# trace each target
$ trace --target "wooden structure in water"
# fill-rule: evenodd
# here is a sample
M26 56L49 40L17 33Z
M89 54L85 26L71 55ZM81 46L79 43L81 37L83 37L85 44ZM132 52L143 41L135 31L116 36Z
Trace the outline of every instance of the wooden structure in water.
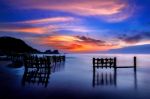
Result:
M117 66L117 58L115 57L113 58L93 58L93 79L92 83L93 87L101 85L112 85L116 86L117 84L117 69L122 68L133 68L134 70L134 83L136 89L137 86L137 82L136 84L137 80L136 73L137 63L137 59L135 56L133 59L133 66ZM111 71L104 71L98 72L95 70L99 68L104 69L109 69L107 68L114 69L110 72Z
M36 84L34 83L45 85L43 86L47 87L48 81L50 74L60 70L60 69L64 64L65 60L65 56L45 56L41 57L35 56L25 56L24 59L24 63L25 69L22 81L22 83L23 86L27 83L31 84L29 83Z
M31 84L29 83L36 84L34 83L45 85L45 87L47 87L48 81L50 74L50 69L49 69L44 70L46 69L42 70L44 69L37 70L31 70L27 69L29 70L25 70L22 81L22 85L25 86L26 82L27 83Z
M116 57L114 58L93 58L93 67L102 68L116 68Z
M112 58L93 58L93 67L96 68L115 68L113 69L121 68L134 68L136 71L137 63L137 59L134 55L133 62L133 66L117 66L117 58L116 57Z
M45 56L41 57L35 56L25 56L24 59L24 63L25 69L32 68L40 69L41 68L45 68L46 69L52 67L52 66L57 64L58 63L66 61L65 60L65 56Z

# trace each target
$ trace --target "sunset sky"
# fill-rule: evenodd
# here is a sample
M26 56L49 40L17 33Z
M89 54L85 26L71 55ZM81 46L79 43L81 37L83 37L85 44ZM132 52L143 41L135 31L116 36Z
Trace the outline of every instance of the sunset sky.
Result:
M22 39L28 44L35 48L36 48L42 51L48 49L57 49L63 52L71 52L75 53L82 52L91 52L104 51L112 49L122 48L128 46L150 44L150 0L0 0L0 36L10 36Z

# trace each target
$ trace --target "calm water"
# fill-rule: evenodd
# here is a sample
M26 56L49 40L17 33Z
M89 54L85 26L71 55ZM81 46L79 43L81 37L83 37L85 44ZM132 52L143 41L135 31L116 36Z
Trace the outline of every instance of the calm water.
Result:
M24 68L11 68L5 65L10 64L7 62L0 62L0 99L8 99L8 97L10 97L16 99L25 99L29 98L36 99L42 99L46 98L51 99L84 99L82 98L91 99L109 99L150 99L150 55L128 55L120 54L116 55L110 54L109 55L105 54L66 54L67 58L65 64L61 64L56 67L52 69L52 73L49 76L47 87L44 85L36 83L37 82L31 83L23 82ZM92 59L95 55L95 57L101 56L99 57L112 57L116 56L118 61L117 64L119 66L132 66L133 64L133 56L137 56L137 70L136 75L132 68L122 69L117 69L117 73L115 77L113 69L97 69L94 76L92 65Z

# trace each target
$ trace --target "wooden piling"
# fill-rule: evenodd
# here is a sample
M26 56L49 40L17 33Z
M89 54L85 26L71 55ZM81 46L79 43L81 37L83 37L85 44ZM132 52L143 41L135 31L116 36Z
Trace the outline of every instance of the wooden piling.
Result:
M115 70L117 66L117 59L118 58L114 57L114 66Z
M95 67L95 58L93 58L93 67Z
M134 70L136 70L137 64L137 59L135 55L134 57Z

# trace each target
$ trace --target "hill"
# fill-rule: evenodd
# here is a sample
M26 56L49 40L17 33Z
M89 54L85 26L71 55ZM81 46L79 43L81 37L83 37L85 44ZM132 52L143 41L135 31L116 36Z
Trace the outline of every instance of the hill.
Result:
M1 55L3 52L3 54L12 53L38 53L39 51L33 48L28 45L23 41L21 39L17 39L12 37L0 37L0 51Z

